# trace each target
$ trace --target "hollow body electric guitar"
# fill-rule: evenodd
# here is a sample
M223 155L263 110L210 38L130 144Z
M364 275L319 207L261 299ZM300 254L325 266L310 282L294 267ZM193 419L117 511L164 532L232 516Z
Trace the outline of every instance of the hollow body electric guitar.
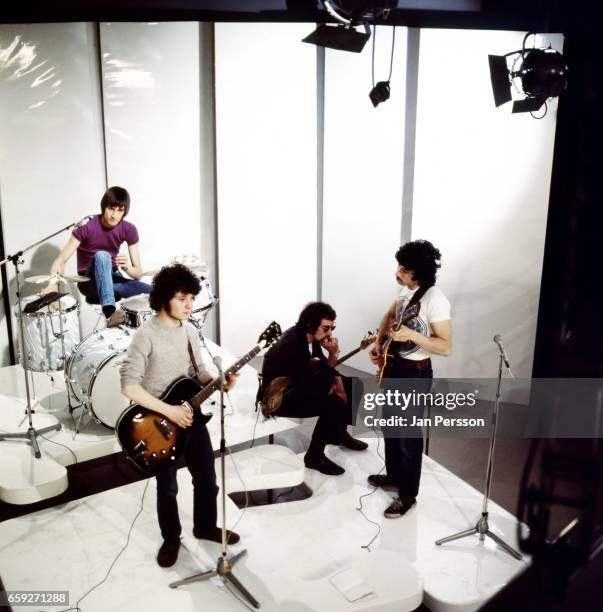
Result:
M393 355L391 350L391 345L399 344L390 337L389 335L382 347L382 361L376 376L379 383L381 382L384 377L387 377L393 361ZM420 309L420 302L418 302L413 305L405 309L401 314L394 327L394 331L400 330L403 325L419 315Z
M293 378L285 376L280 376L273 379L267 386L262 395L262 412L264 416L271 416L281 407L284 395L293 383ZM374 332L368 332L357 348L341 357L335 364L336 367L362 350L364 350L374 343L377 337ZM317 357L311 359L317 363L320 361Z
M163 415L136 404L124 410L116 425L116 433L121 446L129 458L142 470L150 474L156 474L174 464L183 452L186 434L185 430ZM206 423L213 415L205 415L201 410L202 403L219 388L220 382L218 377L203 387L197 380L187 377L180 377L171 384L160 399L171 405L186 405L193 414L193 427ZM281 334L281 329L277 322L272 322L260 336L257 345L225 371L225 376L235 373L263 349L272 345Z

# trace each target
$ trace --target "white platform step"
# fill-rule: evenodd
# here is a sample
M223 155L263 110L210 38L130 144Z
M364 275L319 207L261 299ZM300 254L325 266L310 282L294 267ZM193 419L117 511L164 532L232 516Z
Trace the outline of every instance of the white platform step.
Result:
M227 456L226 467L226 491L231 492L244 490L242 480L247 490L271 489L296 486L303 482L305 469L301 458L297 456L287 447L276 444L268 444L242 450ZM216 467L219 476L220 465L218 460ZM233 461L236 463L236 469Z

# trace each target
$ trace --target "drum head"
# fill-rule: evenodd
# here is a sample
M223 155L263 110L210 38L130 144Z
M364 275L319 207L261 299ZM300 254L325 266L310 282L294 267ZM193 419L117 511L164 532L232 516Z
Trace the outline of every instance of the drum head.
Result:
M121 393L120 372L120 366L125 357L125 353L121 352L109 356L106 360L101 363L91 383L91 390L90 394L92 411L97 419L103 424L108 427L114 429L118 419L121 414L129 404L129 400Z

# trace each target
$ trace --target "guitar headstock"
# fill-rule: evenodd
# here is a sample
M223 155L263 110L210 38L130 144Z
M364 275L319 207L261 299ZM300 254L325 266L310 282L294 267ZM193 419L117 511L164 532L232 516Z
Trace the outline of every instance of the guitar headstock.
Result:
M376 332L372 331L368 331L366 335L361 341L360 346L363 351L376 341L377 337Z
M258 342L262 349L268 348L277 341L282 333L281 327L277 322L273 321L268 326L262 333L259 337Z

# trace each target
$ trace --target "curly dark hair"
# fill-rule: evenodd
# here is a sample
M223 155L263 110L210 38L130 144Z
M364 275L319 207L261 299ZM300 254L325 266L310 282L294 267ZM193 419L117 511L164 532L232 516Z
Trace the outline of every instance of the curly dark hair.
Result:
M297 328L305 333L314 334L320 325L322 319L325 319L334 321L336 318L336 312L329 304L322 302L313 302L306 305L300 314L296 326Z
M156 313L163 308L169 312L169 301L179 292L196 295L200 292L201 287L199 279L190 269L183 265L177 263L172 265L163 267L154 277L149 297L150 306Z
M437 271L441 266L441 253L432 243L426 240L416 240L411 242L406 243L398 249L395 256L398 263L408 270L413 272L413 279L417 281L422 287L429 287L435 284Z
M130 206L130 196L128 192L124 187L114 186L107 189L103 195L101 201L101 210L103 213L108 206L118 206L124 208L124 218L128 214Z

